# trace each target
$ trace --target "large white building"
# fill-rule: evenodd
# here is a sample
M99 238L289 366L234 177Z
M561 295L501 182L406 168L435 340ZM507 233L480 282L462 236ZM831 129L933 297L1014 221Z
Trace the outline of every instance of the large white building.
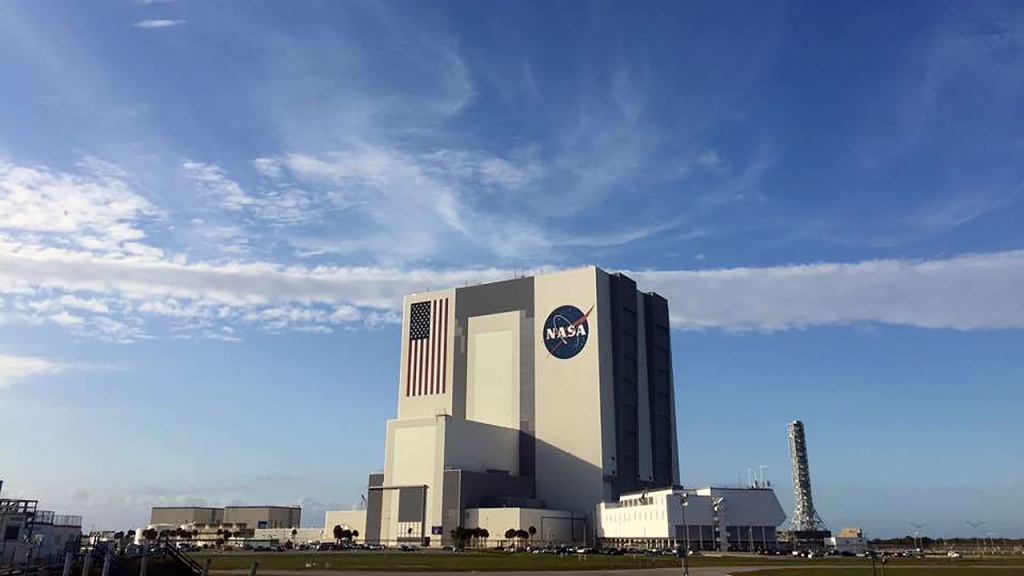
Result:
M602 543L616 545L662 548L688 546L692 550L753 552L777 547L776 529L787 518L771 488L728 488L710 487L693 489L671 488L634 493L621 496L617 502L598 504L597 533Z
M581 269L411 295L404 302L397 417L387 423L384 472L370 475L366 529L367 541L397 542L448 541L453 528L486 524L493 537L509 528L525 529L529 526L503 526L511 522L537 522L538 540L593 541L595 506L629 492L679 483L668 305L658 294L638 292L633 279L589 266Z

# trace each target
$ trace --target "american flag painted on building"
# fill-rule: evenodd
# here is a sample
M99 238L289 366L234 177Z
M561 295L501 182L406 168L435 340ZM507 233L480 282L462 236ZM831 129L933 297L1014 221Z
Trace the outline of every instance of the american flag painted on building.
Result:
M422 396L446 393L448 318L449 298L441 298L433 300L411 303L409 315L409 334L406 377L406 396Z

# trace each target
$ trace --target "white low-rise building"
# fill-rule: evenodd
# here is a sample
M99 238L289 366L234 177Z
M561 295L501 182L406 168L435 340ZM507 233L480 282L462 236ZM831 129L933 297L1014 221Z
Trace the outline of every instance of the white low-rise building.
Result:
M772 488L725 488L711 487L692 489L673 487L622 495L616 503L600 503L597 508L597 536L603 545L659 548L682 547L687 540L690 550L725 551L753 551L777 548L776 530L787 518Z
M867 552L868 546L867 541L864 537L862 531L858 528L842 528L837 536L830 537L825 539L826 548L833 550L841 554L848 554L861 555Z

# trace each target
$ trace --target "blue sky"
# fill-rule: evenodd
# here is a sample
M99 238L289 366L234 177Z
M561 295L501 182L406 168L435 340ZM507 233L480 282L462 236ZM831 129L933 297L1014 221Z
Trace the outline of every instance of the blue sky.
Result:
M785 423L799 417L807 426L817 505L832 528L857 524L873 536L903 535L922 522L936 535L1024 535L1024 459L1020 458L1024 333L1024 10L1015 3L551 2L88 1L6 2L0 12L0 382L0 421L7 432L0 453L6 493L38 496L47 507L85 515L87 527L122 528L145 521L150 506L178 503L304 502L308 524L324 509L356 503L368 471L382 467L384 422L395 411L400 298L408 292L591 263L626 272L671 300L683 483L733 483L761 464L791 510Z

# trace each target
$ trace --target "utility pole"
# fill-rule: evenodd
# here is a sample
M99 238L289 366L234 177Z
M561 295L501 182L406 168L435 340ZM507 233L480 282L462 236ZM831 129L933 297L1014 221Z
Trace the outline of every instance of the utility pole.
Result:
M683 558L682 562L683 572L683 576L689 576L688 566L689 546L689 536L687 522L686 524L685 512L688 505L688 496L685 492L681 494L680 503L681 507L684 536Z

